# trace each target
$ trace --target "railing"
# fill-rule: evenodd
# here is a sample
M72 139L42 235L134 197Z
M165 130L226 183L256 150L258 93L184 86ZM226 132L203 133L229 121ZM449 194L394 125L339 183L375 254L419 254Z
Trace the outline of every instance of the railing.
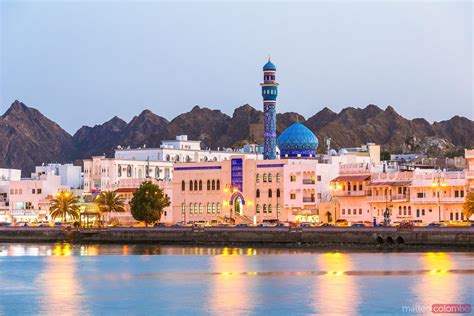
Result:
M437 204L438 202L438 198L436 197L426 197L424 198L413 198L412 197L411 202L416 203L420 203L420 204L424 203ZM439 200L440 203L462 203L466 200L465 199L464 197L441 197Z
M366 196L368 192L363 190L362 191L358 190L360 191L337 191L335 192L335 196L339 196L337 197L344 196Z
M386 202L399 201L406 201L410 200L410 195L408 194L401 194L399 195L379 195L369 196L368 199L369 202L383 202L388 201Z
M303 179L303 184L315 184L315 180L311 179Z
M307 203L314 202L315 202L315 197L303 197L303 202Z

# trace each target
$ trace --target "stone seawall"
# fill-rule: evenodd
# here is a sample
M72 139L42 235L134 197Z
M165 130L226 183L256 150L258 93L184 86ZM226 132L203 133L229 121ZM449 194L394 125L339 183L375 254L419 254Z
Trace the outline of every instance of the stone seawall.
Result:
M88 229L33 228L3 227L0 230L0 242L62 242L85 243L136 243L183 244L228 244L297 245L361 245L389 245L438 246L456 246L474 248L474 227L450 227L438 228L420 227L408 229L392 228L322 228L216 228L212 227L200 228L122 228Z

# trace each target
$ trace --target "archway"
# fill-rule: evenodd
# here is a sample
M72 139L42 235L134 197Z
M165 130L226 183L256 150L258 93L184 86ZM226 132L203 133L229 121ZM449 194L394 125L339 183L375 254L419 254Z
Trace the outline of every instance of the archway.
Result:
M241 195L237 195L234 200L234 212L235 216L242 216L243 214L243 206L242 208L243 202L240 196Z
M332 213L328 212L326 212L325 215L326 220L328 223L332 222Z

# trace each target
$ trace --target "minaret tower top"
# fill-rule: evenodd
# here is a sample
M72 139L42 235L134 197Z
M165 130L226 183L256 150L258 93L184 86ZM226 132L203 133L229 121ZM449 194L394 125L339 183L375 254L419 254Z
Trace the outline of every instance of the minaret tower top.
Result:
M278 93L278 84L275 80L276 70L276 66L271 61L269 56L268 62L263 66L264 80L261 85L264 109L264 159L276 159L276 101Z

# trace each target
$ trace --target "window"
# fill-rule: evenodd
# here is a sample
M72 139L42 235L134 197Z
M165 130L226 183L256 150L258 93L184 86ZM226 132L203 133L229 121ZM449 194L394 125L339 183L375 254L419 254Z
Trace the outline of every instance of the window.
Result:
M42 193L42 189L37 189L37 194L41 194Z
M260 213L260 205L258 204L256 204L256 213Z
M408 215L411 216L411 206L408 206Z
M357 185L353 185L353 191L357 191Z
M276 176L276 181L278 184L281 180L281 177L279 173L277 173Z
M359 191L362 191L363 189L363 188L362 184L359 184Z
M216 189L219 190L220 190L220 180L217 180L216 185Z
M202 203L199 203L199 213L202 214L203 212L203 207Z
M317 181L320 182L322 181L321 175L318 175L317 177Z
M347 214L350 215L351 215L351 209L348 209Z
M183 180L181 184L181 190L184 191L185 191L185 181Z
M265 204L263 204L263 213L267 213L267 205Z
M32 194L35 194L36 193L34 188L33 190L32 188Z
M290 199L296 199L296 194L295 193L291 193L290 195Z
M193 203L190 203L189 206L189 210L190 208L189 212L191 215L194 211Z
M256 191L256 198L260 198L260 191L258 188Z
M260 181L260 174L257 173L256 176L256 183L259 183Z
M417 198L424 198L425 196L424 192L418 192L417 194Z
M215 213L216 209L215 207L215 203L213 201L212 206L212 213Z
M212 180L212 190L215 190L216 186L215 185L215 180Z
M267 182L267 176L264 172L263 177L263 182Z
M402 208L403 207L399 206L399 214L397 215L402 215Z
M405 205L403 208L403 215L407 215L407 209Z
M177 162L181 161L180 160L180 159L179 155L176 155L175 160Z
M359 215L362 215L362 209L359 209Z
M460 197L463 198L464 196L464 190L461 190L460 193ZM464 213L460 213L462 214ZM463 216L464 215L462 215L462 216Z
M277 210L276 208L277 214L281 213L281 205L279 204L277 204Z
M209 203L207 203L207 213L211 213L211 204Z
M416 217L420 217L420 211L418 208L416 211Z
M217 205L217 213L220 213L221 209L221 206L219 202L215 205Z
M454 215L451 211L450 216L450 220L453 221L454 217Z
M270 203L268 206L268 213L272 213L272 206Z
M270 188L268 191L268 197L271 198L272 198L272 191Z
M192 191L193 191L193 182L191 179L189 182L189 190Z
M157 167L155 169L155 178L159 178L160 176L160 169L161 168ZM127 173L128 175L128 172Z
M296 175L291 175L290 178L291 183L292 182L296 182Z
M207 190L210 190L211 189L211 185L210 182L211 184L210 180L207 180Z
M422 216L425 216L425 209L422 209L421 212L422 212Z
M170 155L168 155L170 154L166 155L166 161L170 161Z
M272 182L272 174L270 174L272 173L268 174L268 182Z
M345 209L342 209L342 215L345 215Z
M279 198L280 198L280 189L278 188L276 192L276 197Z
M199 191L202 191L202 180L199 180Z
M194 210L195 214L198 214L199 210L199 208L198 203L194 203Z

